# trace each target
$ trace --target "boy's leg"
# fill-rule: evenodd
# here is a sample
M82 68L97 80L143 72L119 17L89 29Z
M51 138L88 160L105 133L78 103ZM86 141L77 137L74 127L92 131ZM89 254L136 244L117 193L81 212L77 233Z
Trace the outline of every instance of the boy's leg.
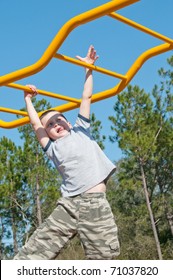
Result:
M120 250L117 232L117 227L109 204L104 193L93 193L91 194L86 194L82 195L82 201L80 205L80 215L78 227L78 231L80 235L81 241L83 245L87 259L112 259L120 254Z
M38 259L47 260L53 259L57 256L60 251L68 241L71 238L76 234L76 226L77 222L76 221L78 213L77 214L76 206L73 201L67 198L62 198L58 201L57 208L53 212L37 230L33 234L28 241L14 258L16 260L29 260L33 259L34 260Z

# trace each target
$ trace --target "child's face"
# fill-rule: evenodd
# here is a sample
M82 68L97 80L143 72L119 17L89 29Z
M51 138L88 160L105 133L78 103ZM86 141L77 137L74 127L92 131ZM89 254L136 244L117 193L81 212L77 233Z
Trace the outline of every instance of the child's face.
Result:
M55 112L51 112L49 113L43 117L41 121L49 137L54 140L61 138L68 134L70 129L72 128L71 124L65 119L64 120L63 116L60 116L60 113Z

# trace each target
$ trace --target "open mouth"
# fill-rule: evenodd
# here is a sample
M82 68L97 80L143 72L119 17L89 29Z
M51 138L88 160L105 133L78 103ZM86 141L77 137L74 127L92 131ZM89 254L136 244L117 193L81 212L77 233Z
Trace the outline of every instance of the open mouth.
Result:
M57 131L57 133L59 133L64 130L63 127L59 127Z

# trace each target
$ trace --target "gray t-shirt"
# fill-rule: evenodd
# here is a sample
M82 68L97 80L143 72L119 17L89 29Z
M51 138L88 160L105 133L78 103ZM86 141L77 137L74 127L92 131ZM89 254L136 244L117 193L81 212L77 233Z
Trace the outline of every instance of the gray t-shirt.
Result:
M70 196L74 196L85 192L103 181L107 182L108 178L115 172L116 166L108 159L99 146L94 140L90 134L90 120L86 118L79 114L74 126L67 135L61 138L54 141L50 140L44 149L49 158L53 161L55 166L62 176L63 180L61 187L61 192L64 197Z

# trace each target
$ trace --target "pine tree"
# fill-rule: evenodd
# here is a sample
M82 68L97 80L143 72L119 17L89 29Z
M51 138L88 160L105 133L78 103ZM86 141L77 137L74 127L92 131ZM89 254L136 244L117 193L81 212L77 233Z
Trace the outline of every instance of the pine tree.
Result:
M90 118L91 120L91 134L94 139L103 151L105 149L104 142L106 140L106 136L105 135L101 135L102 125L101 126L101 121L97 120L95 115L96 114L92 113Z
M111 129L115 132L115 135L110 137L110 140L113 142L118 141L120 147L124 153L127 157L132 159L132 164L137 166L136 175L141 177L141 183L144 191L145 197L155 241L159 259L162 259L162 255L156 226L153 213L151 206L151 202L150 189L147 184L147 165L150 160L152 160L154 154L156 150L156 142L161 130L161 124L158 125L158 121L155 115L154 119L153 110L153 103L148 94L145 93L144 90L140 90L138 86L133 87L129 85L127 88L127 92L124 92L118 96L118 100L115 104L114 108L115 116L111 116L110 119L112 123Z
M2 257L9 258L13 254L17 253L18 249L18 246L21 246L20 239L22 241L27 229L27 219L23 210L23 206L26 202L26 198L23 194L21 174L21 162L20 160L22 152L20 147L16 147L16 145L10 140L5 137L3 137L0 142L0 160L1 164L0 167L1 171L0 180L0 195L1 199L0 203L1 207L0 209L1 217L1 253Z

